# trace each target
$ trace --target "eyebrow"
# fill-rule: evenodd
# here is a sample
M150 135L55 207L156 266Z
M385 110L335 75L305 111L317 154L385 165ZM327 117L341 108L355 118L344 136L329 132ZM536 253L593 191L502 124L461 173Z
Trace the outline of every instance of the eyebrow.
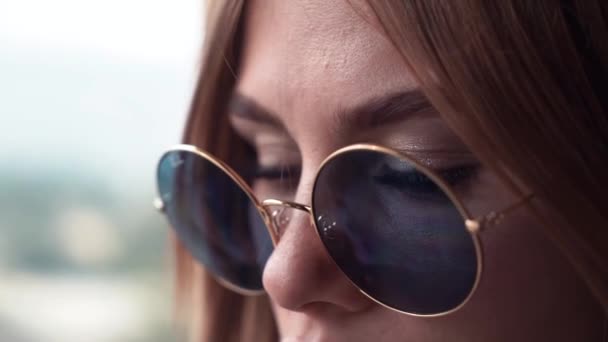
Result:
M283 124L280 120L277 115L266 109L250 98L240 93L235 91L230 99L229 108L229 115L235 117L257 122L257 123L269 125L274 127L283 128Z
M415 115L436 112L434 108L422 91L416 88L410 90L391 93L372 98L351 108L341 108L335 113L335 122L338 127L367 127L371 128L381 126L400 121ZM279 128L285 128L278 115L260 105L252 99L240 93L235 91L231 99L229 107L230 111L230 115L259 123L268 125Z
M390 93L385 95L372 98L352 108L341 109L337 113L336 119L338 124L342 125L360 127L375 127L382 126L409 118L415 115L436 112L435 109L421 90L417 88L411 90Z

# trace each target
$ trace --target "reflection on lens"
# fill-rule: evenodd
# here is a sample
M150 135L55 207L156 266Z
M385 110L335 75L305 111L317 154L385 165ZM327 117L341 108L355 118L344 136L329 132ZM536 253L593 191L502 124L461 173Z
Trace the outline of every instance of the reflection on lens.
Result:
M262 290L262 270L272 250L272 244L263 220L254 203L230 176L210 161L193 152L176 150L166 153L161 159L158 169L158 187L168 218L178 237L194 257L200 262L214 275L236 286L249 290Z
M464 219L452 202L440 187L410 162L382 152L367 150L351 150L338 155L325 164L317 178L313 193L313 208L318 232L329 253L346 275L365 292L378 301L398 310L414 314L429 315L448 311L460 305L468 296L474 286L477 273L477 258L474 240L464 226Z

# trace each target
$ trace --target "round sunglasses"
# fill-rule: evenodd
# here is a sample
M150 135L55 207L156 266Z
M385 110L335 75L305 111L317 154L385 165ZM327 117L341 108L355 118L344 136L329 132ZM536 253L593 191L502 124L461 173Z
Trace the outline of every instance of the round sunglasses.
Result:
M455 184L469 176L469 172L436 172L404 153L373 144L357 144L338 149L323 161L315 177L310 206L280 199L257 199L251 187L256 175L244 170L240 175L226 164L210 154L190 145L179 145L165 152L158 163L157 178L159 197L155 201L156 208L165 213L178 238L191 254L224 286L242 294L250 295L263 294L262 275L266 262L291 218L286 208L307 213L322 244L341 272L364 294L381 305L405 314L428 317L445 315L461 308L472 296L479 282L482 270L482 249L478 234L485 228L499 223L504 216L527 201L529 195L499 211L494 211L476 218L472 217L454 191Z

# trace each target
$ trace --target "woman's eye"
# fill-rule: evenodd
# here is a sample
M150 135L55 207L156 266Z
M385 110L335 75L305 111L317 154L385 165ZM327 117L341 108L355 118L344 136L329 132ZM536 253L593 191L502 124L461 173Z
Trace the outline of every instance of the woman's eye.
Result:
M392 187L413 196L425 196L430 197L437 196L444 197L441 188L431 179L423 173L414 168L400 169L392 168L385 164L373 178L379 183L388 186ZM478 168L477 164L467 166L455 167L437 171L438 176L446 183L451 186L458 186L470 180L475 174Z
M255 178L257 180L263 180L281 182L281 184L293 184L299 182L300 172L300 166L291 166L287 165L275 166L265 166L259 165L256 167Z

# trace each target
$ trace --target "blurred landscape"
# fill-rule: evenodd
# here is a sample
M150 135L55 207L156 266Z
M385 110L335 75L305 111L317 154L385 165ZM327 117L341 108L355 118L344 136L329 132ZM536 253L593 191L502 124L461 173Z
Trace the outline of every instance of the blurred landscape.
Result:
M173 324L171 258L165 219L154 211L151 203L156 191L154 177L156 160L165 148L178 142L195 79L196 59L202 38L202 3L192 0L177 2L132 0L82 1L2 0L0 7L0 342L55 342L182 341Z

